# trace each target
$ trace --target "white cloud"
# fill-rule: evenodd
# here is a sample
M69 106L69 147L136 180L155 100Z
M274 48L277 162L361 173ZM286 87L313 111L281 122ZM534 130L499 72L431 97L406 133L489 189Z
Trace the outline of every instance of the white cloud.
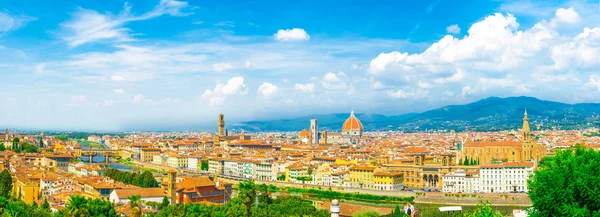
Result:
M588 86L589 86L596 88L600 93L600 76L598 75L590 75L589 77L589 81L585 84Z
M295 84L295 89L305 93L313 93L314 91L315 84L313 83L309 83L305 84Z
M401 90L397 90L395 91L391 90L386 91L386 92L389 97L400 99L405 99L414 97L417 94L414 92L407 91Z
M123 77L118 75L114 75L110 77L112 79L110 80L117 81L123 81L126 79Z
M104 100L103 105L109 107L107 106L112 106L115 102L113 100L107 99L109 100Z
M117 15L113 15L109 13L103 14L88 9L80 8L74 13L72 19L60 25L64 28L63 39L72 47L76 47L88 43L97 41L110 40L118 42L130 41L134 40L130 29L124 26L130 22L146 20L167 14L173 16L185 16L192 13L181 12L188 7L188 3L183 1L169 0L161 0L159 4L152 10L139 16L135 16L131 14L131 5L125 3L123 11Z
M245 61L245 66L246 68L250 68L251 66L251 62L248 60Z
M229 63L221 62L222 63L217 63L212 65L212 69L217 72L221 72L229 70L234 69L233 65Z
M419 81L417 85L419 86L417 87L424 89L428 89L433 87L432 85L426 82L420 81Z
M36 20L37 18L25 16L13 16L5 12L0 11L0 33L9 32L16 30L24 26L29 22Z
M87 102L88 99L87 96L83 95L79 95L75 96L72 96L71 99L72 102Z
M385 85L379 81L372 79L371 84L371 86L373 89L377 89L376 90L385 88Z
M332 90L336 90L343 89L348 87L345 81L347 79L347 75L343 72L333 73L334 72L329 72L324 75L324 76L321 83L324 88L327 89Z
M135 104L142 102L146 99L146 96L142 94L137 94L133 96L132 102Z
M557 9L555 13L556 19L560 22L564 23L568 23L573 24L578 23L582 20L581 19L579 15L572 6L569 8L561 8Z
M116 94L124 94L125 92L125 90L121 89L115 89L112 91Z
M273 84L268 82L264 82L257 90L259 94L265 98L269 98L273 96L277 93L279 89L277 86Z
M209 106L216 106L222 104L228 97L238 95L243 95L247 93L246 87L244 83L244 78L240 76L236 76L228 80L225 84L221 83L217 83L216 87L213 89L206 89L201 97L208 101Z
M278 30L278 32L274 34L274 38L279 41L302 41L309 40L310 36L308 35L304 29L298 28L292 28L294 29Z
M196 25L200 25L204 23L203 21L194 21L196 22L192 22L192 24Z
M463 81L466 75L466 74L463 70L457 69L457 72L451 76L450 77L440 78L435 79L434 82L440 84L455 82L459 82Z
M454 25L451 25L447 27L446 28L447 33L454 34L459 34L461 30L459 26L456 24L452 24Z

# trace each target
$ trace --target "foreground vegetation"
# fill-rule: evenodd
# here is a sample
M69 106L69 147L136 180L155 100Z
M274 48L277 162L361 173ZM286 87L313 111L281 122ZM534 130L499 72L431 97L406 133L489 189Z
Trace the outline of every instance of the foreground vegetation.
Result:
M596 217L600 216L600 152L578 146L574 148L563 150L558 150L553 157L546 157L542 159L537 170L535 170L534 174L528 181L529 196L533 204L533 208L529 214L531 217L552 216L564 216L583 217L592 216Z

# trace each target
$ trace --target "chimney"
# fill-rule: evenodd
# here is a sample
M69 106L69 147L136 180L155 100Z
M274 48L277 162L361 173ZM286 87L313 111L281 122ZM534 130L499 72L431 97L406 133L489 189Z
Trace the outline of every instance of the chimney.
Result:
M330 209L331 217L339 217L340 209L339 201L334 199L331 204Z

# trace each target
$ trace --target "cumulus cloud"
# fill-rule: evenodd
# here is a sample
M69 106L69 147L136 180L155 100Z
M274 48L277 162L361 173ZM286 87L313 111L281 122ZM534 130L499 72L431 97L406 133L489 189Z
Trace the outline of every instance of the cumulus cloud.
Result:
M260 86L259 86L258 90L257 90L259 94L265 98L269 98L273 96L278 92L279 88L275 85L271 83L267 82L265 82Z
M116 75L114 75L110 77L112 79L110 80L117 81L123 81L126 79L122 76Z
M212 65L212 69L217 72L221 72L229 70L234 69L233 65L229 63L221 62L222 63L217 63Z
M558 85L554 82L562 82L556 79L586 80L589 75L595 73L593 69L600 67L600 28L584 28L582 32L573 37L561 35L556 23L578 23L581 19L574 8L561 8L556 11L555 16L541 21L526 29L520 29L520 24L513 15L496 13L472 25L464 37L458 38L451 35L445 36L420 53L412 53L397 51L379 54L371 60L367 70L369 74L391 86L402 85L401 90L387 91L389 97L404 98L415 96L428 96L423 94L412 94L417 89L436 89L438 94L445 91L459 93L463 96L484 97L492 95L510 95L524 93L530 93L537 88L545 87L542 95L549 94L548 90L560 91L559 86L577 87L576 82L563 82Z
M294 88L297 90L298 90L305 93L312 93L314 92L315 84L313 83L309 83L305 84L295 84Z
M452 24L454 25L451 25L447 27L446 26L446 31L450 34L459 34L461 30L459 26L456 24Z
M130 41L134 40L131 29L125 27L129 22L147 20L164 15L179 16L185 16L192 13L186 12L182 12L188 7L188 3L184 1L168 0L161 0L159 4L152 10L139 16L131 15L131 5L125 3L123 11L117 15L113 15L109 13L103 14L93 10L80 8L72 15L72 19L60 25L63 27L63 39L68 43L70 47L76 47L88 43L99 41L110 40L118 42Z
M572 6L569 8L560 8L556 10L555 14L556 18L559 22L566 23L575 24L573 23L578 23L582 20L581 19L579 15Z
M600 76L598 75L590 75L589 77L589 81L585 84L588 86L589 86L596 88L600 93Z
M121 89L115 89L112 91L116 94L124 94L125 92L125 90Z
M218 83L214 89L206 89L201 96L204 99L208 101L209 106L216 106L222 104L229 97L237 95L243 95L247 93L246 87L244 83L244 78L240 76L236 76L228 80L227 83Z
M347 88L348 86L345 81L347 79L347 75L343 72L333 73L334 72L329 72L324 75L321 83L323 87L323 88L331 90L337 90Z
M305 41L310 39L310 37L304 29L298 28L295 28L291 29L279 30L274 34L274 38L279 41Z
M26 16L17 16L9 14L7 13L9 12L4 12L0 11L0 33L10 32L18 29L24 26L28 23L37 19L37 18Z

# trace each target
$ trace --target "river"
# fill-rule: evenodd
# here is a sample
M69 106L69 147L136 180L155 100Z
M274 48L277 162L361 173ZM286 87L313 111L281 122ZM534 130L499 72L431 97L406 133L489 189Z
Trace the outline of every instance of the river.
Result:
M119 163L109 163L109 167L123 171L134 171L134 169L127 165ZM92 161L92 162L97 163L104 163L105 161L105 156L93 156ZM91 148L86 144L81 142L80 142L79 143L84 150L89 149ZM81 159L84 162L89 162L89 156L82 156Z

